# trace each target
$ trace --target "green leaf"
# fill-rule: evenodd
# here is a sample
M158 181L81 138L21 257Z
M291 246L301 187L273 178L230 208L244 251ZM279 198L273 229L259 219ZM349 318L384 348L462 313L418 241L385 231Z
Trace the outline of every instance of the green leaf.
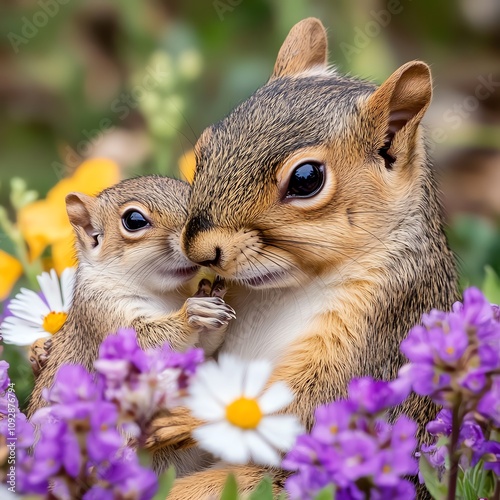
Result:
M154 500L163 500L167 497L171 490L176 477L176 472L174 466L170 466L167 471L162 474L159 478L159 487L157 492L153 499Z
M314 500L332 500L336 497L334 497L335 489L333 485L329 485L321 490L315 497Z
M493 495L495 484L492 472L484 469L482 460L472 469L468 469L462 474L461 472L458 485L460 494L464 500L475 500L478 498L491 498Z
M447 493L447 485L441 482L439 479L437 470L434 469L428 461L424 454L421 454L419 461L419 466L420 472L424 479L425 485L428 490L432 496L436 500L442 500L446 499Z
M269 476L265 476L260 482L255 489L250 495L249 500L273 500L272 480Z
M229 474L226 481L220 500L238 500L237 483L234 474Z
M483 292L488 300L492 303L496 304L500 304L500 279L492 267L486 265L485 270L486 275L482 287Z

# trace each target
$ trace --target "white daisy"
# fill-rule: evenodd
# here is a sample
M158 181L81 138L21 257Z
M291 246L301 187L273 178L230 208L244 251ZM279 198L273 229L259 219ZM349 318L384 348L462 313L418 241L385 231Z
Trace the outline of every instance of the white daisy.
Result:
M222 354L219 358L219 363L209 361L198 367L196 374L189 387L189 395L186 402L194 416L206 422L194 431L194 436L201 447L227 461L236 464L244 464L250 461L266 465L278 466L282 460L278 451L287 452L294 444L296 438L303 430L296 417L292 415L271 415L291 404L294 395L284 382L276 382L265 391L263 390L272 372L272 366L268 361L260 360L246 364L237 358Z
M60 284L55 270L51 270L50 273L45 272L37 277L41 291L41 295L31 290L23 288L9 304L8 308L13 315L6 317L0 327L0 332L5 343L20 345L30 345L40 338L45 338L58 332L66 320L68 311L70 307L73 295L75 272L74 268L67 268L62 272Z

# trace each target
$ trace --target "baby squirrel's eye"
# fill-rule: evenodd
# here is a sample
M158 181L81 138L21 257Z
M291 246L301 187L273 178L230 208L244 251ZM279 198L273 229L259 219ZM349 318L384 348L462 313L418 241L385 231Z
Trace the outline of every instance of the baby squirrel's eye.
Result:
M324 182L324 165L316 162L309 161L297 166L291 175L285 198L306 198L311 197L319 192L323 186Z
M141 213L136 210L131 210L126 212L122 216L122 222L125 229L132 232L137 231L146 227L150 226L149 222Z

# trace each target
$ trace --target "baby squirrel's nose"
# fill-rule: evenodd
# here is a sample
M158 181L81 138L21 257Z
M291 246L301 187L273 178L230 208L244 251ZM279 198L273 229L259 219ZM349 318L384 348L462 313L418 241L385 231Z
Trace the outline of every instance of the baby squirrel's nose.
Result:
M206 217L202 215L198 215L191 218L185 225L183 237L183 247L188 258L195 263L204 266L216 266L221 263L222 251L220 247L212 242L210 238L206 239L201 237L201 233L207 233L214 227L213 223Z

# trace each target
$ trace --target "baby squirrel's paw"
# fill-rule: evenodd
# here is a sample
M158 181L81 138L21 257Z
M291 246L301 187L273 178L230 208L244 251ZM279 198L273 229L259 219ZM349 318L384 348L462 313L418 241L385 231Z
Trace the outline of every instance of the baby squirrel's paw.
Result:
M152 451L165 447L172 447L175 449L184 449L195 445L196 443L191 434L194 429L199 426L201 422L197 419L193 417L188 409L183 407L178 407L170 411L166 410L159 412L152 421L148 432L149 436L146 440L145 447Z
M188 317L188 323L195 328L210 330L218 330L226 328L230 320L237 318L232 307L225 303L223 299L226 292L225 284L223 280L216 280L213 285L205 279L200 281L197 293L186 301L186 309Z
M35 378L38 376L46 364L49 356L52 345L52 338L43 338L37 340L30 346L29 359Z

